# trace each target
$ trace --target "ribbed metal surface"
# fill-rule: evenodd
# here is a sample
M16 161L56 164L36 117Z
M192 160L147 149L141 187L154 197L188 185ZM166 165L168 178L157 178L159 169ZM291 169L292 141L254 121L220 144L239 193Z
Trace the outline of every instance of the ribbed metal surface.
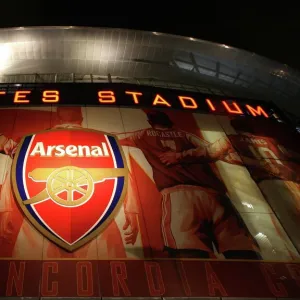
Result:
M286 66L248 52L222 45L186 37L182 37L156 33L121 29L68 27L40 27L36 28L24 28L4 29L0 30L0 82L33 82L34 76L29 74L48 74L52 82L56 74L68 74L65 78L74 78L69 74L75 74L79 77L88 77L92 74L100 77L110 74L115 78L130 78L166 82L170 84L178 84L203 87L218 91L223 94L241 97L256 98L269 101L274 101L281 107L300 115L300 106L297 102L300 94L300 76L296 71Z

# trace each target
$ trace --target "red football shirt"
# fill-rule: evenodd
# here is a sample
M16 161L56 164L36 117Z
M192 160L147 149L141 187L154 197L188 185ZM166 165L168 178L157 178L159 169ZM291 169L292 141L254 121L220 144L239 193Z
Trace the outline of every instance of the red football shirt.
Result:
M273 138L258 136L250 134L240 134L236 135L229 135L229 138L232 144L235 149L241 156L243 161L248 168L251 174L256 181L260 181L266 179L296 180L296 170L299 169L299 165L291 161L286 149L281 145ZM261 162L262 164L260 166L248 163L246 159L243 159L243 157L248 157L254 159L257 163ZM272 170L266 166L271 163L279 172L275 174L269 171ZM265 168L263 168L264 162L265 164Z
M184 132L184 131L172 128L167 130L149 128L134 132L128 137L120 140L121 145L125 145L139 148L142 151L153 170L153 177L157 187L160 190L178 185L195 185L210 188L221 193L227 192L224 185L213 172L208 162L200 163L192 158L189 158L189 162L182 162L169 166L167 166L160 161L159 157L162 153L171 151L176 152L180 152L196 148L196 146L192 143L190 138L191 134ZM208 142L202 141L204 145Z

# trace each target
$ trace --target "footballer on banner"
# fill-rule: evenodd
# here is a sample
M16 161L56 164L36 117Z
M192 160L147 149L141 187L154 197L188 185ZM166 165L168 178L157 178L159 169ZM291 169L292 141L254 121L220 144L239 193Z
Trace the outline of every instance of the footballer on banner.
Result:
M298 143L294 142L299 138L299 133L292 133L290 129L286 128L283 124L275 123L261 119L239 118L235 118L231 120L231 125L237 134L228 135L235 152L227 156L228 162L244 165L248 168L249 172L262 191L267 200L298 249L300 249L300 239L297 238L298 234L297 229L300 225L299 219L300 213L300 153Z
M156 110L150 110L146 112L150 127L130 133L118 134L121 145L139 148L152 168L153 172L153 178L157 188L161 193L162 216L161 223L161 229L164 241L164 246L170 257L182 257L205 258L211 257L214 251L214 247L227 258L236 259L261 259L258 246L226 195L226 189L223 183L217 177L211 168L210 163L224 159L232 149L228 139L222 139L213 143L209 143L193 135L176 128L166 113Z

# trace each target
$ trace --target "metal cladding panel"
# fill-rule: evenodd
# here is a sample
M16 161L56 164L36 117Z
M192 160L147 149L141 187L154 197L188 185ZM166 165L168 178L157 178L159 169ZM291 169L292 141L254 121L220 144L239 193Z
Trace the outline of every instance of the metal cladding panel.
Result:
M238 96L255 97L264 100L276 101L278 105L293 113L299 114L300 110L297 103L299 92L299 73L288 66L278 63L252 53L227 46L187 37L174 36L165 34L122 29L102 28L84 28L68 26L70 27L45 27L0 29L0 59L1 65L0 74L4 75L37 73L41 74L50 73L59 73L92 74L106 77L108 73L115 77L138 78L145 78L189 85L207 86L213 88L221 88ZM2 82L9 80L2 76ZM13 82L18 82L17 77Z

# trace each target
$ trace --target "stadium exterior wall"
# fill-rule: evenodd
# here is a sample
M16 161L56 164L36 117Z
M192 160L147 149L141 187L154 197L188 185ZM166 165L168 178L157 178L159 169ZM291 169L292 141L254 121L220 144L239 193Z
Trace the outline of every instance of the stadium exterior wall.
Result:
M298 234L300 207L300 162L299 133L281 108L282 102L268 102L275 90L265 94L254 86L242 89L226 82L227 95L218 85L235 67L225 72L222 67L235 58L240 65L247 56L249 60L234 78L238 82L250 69L250 57L246 52L194 39L123 30L68 28L7 29L1 32L0 52L5 63L0 92L0 197L0 297L32 298L78 298L132 298L275 299L298 299L300 295L300 239ZM199 71L188 70L185 52L198 60L194 67ZM274 79L267 71L273 63L261 57L261 70ZM222 62L208 66L213 57L219 57ZM214 69L214 76L208 75Z

